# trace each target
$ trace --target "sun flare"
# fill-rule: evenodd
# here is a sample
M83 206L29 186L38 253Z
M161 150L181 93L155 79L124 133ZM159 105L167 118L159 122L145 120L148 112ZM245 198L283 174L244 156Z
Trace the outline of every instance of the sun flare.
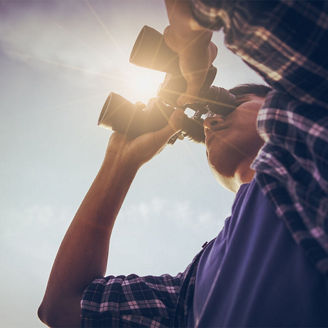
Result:
M136 102L140 101L146 104L150 98L156 97L158 91L161 83L164 81L165 73L152 70L145 68L138 67L131 65L128 70L127 74L126 83L127 91L129 96L128 97L131 102Z

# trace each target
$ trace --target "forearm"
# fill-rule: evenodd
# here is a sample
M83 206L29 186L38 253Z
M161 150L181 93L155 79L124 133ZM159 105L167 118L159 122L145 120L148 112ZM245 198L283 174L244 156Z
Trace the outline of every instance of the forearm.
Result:
M63 300L76 298L78 300L81 296L84 289L94 278L104 275L106 270L110 237L115 220L128 190L138 169L122 164L117 155L109 153L106 157L104 162L98 174L84 199L73 220L62 242L56 257L49 279L45 295L41 306L47 312L55 310L54 312L62 312L58 308L59 304L63 304Z

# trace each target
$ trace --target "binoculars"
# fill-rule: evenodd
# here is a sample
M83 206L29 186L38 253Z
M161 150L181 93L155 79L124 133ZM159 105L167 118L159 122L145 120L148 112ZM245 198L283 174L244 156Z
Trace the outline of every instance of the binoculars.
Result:
M176 108L176 100L186 89L186 82L179 68L179 60L178 55L169 48L165 43L163 35L154 29L148 26L144 26L140 32L134 45L131 53L129 61L134 64L143 67L160 71L165 72L166 76L164 81L160 87L156 97L151 99L147 105L141 104L133 104L118 94L113 92L109 95L103 107L98 121L98 125L117 131L126 135L130 138L134 138L142 134L159 130L166 125L171 114ZM196 142L204 142L205 138L203 127L203 116L209 113L213 113L221 115L226 115L232 112L236 107L236 100L235 96L225 89L211 86L216 76L217 69L212 65L209 69L204 83L199 94L199 99L195 103L189 104L185 107L191 108L195 113L191 118L185 117L182 123L182 130L176 137L171 139L169 143L173 143L179 137L187 137Z

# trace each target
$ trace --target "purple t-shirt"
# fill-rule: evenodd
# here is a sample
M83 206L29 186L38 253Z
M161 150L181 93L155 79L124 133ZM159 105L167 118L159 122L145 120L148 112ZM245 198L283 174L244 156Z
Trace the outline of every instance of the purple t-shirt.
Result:
M328 284L327 277L319 273L305 257L304 252L293 240L283 221L276 216L273 206L262 193L254 179L250 184L245 184L240 187L233 205L232 214L226 221L224 227L215 240L208 244L201 257L197 269L193 308L190 312L188 327L244 327L248 326L263 327L281 327L328 326Z

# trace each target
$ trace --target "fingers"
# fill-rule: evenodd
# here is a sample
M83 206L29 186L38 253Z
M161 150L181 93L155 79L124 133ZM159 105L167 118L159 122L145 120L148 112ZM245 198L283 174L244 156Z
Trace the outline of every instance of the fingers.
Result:
M209 59L210 61L209 66L211 65L217 56L218 53L218 49L216 45L212 42L210 42L209 47Z
M168 123L166 126L159 130L147 135L144 135L144 137L147 137L150 142L146 148L147 150L144 151L144 162L147 161L162 150L171 138L177 131L181 130L183 120L186 115L184 113L182 109L173 112L168 121Z
M158 131L154 132L154 137L156 140L157 147L159 145L164 146L176 132L182 129L182 127L183 121L186 116L181 108L173 112L170 117L168 121L168 123L165 127Z
M181 72L187 83L187 87L185 93L178 98L177 103L180 106L190 103L194 103L204 82L205 81L208 69L211 65L217 55L217 47L211 41L212 32L206 30L198 31L189 30L184 36L179 29L170 25L164 30L164 41L169 47L179 55L179 63Z
M203 63L197 58L188 57L190 58L180 58L180 65L182 73L187 83L187 87L185 92L178 98L177 103L180 106L197 102L197 97L202 86L205 81L208 69L208 60L203 58Z
M177 101L178 105L181 106L188 104L197 102L199 92L205 81L209 68L216 57L218 52L217 48L214 43L210 42L208 46L206 47L195 50L190 54L185 55L180 57L180 65L181 71L183 75L187 82L187 87L185 93L180 96Z
M174 32L171 26L172 25L168 25L164 30L163 34L164 40L167 46L173 50L173 51L178 53L180 44L179 43L177 39L177 35Z
M152 137L153 139L153 150L156 154L157 153L163 149L170 139L176 132L168 125L165 126L165 127L158 131L154 132Z
M117 132L115 132L111 135L107 149L104 162L110 160L113 164L122 163L129 163L129 166L139 168L146 162L150 160L163 149L173 135L178 131L182 129L183 120L184 120L186 116L181 108L173 112L169 118L168 123L160 130L143 134L133 139L130 139L124 135Z
M187 104L191 104L197 102L198 96L200 89L199 85L202 85L205 80L205 76L203 79L197 80L202 82L199 82L201 83L193 81L189 84L188 84L186 92L181 95L177 100L177 101L178 106L183 106Z

